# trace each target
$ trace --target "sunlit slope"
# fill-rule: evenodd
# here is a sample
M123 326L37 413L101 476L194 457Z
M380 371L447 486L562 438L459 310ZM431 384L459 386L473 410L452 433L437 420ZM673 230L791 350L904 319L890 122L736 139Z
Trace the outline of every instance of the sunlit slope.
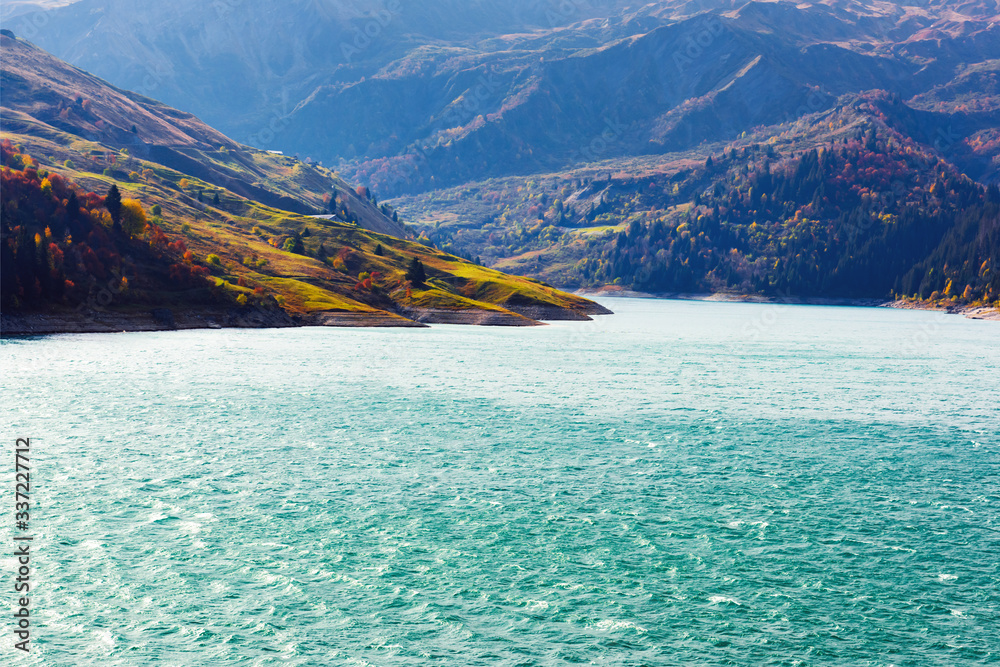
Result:
M177 261L207 270L210 284L236 304L275 301L286 311L307 321L326 322L329 314L373 314L389 319L434 321L451 312L496 313L492 320L478 316L468 321L503 324L531 324L532 317L577 318L602 310L596 304L529 279L510 276L471 263L417 242L382 232L406 229L392 219L390 210L323 169L290 158L254 151L231 141L186 114L111 87L28 44L4 36L3 40L3 138L11 141L39 173L58 174L87 191L103 195L116 183L124 198L140 201L151 221L174 244L184 245ZM415 281L406 275L416 259L424 267L425 280ZM152 243L151 227L130 241ZM315 218L315 214L332 210L332 219Z

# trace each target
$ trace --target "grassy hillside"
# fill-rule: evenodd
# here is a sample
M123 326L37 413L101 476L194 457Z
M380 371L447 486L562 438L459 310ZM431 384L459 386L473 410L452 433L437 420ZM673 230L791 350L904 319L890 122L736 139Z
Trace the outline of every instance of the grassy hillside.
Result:
M184 294L200 288L199 303L236 308L278 308L303 322L332 322L330 315L357 315L387 323L415 318L432 321L443 312L496 312L496 323L529 324L533 321L516 311L574 318L602 310L593 303L533 281L480 267L424 244L378 232L399 227L387 209L323 169L235 144L191 117L154 102L116 90L25 43L3 36L3 124L5 183L25 183L20 195L5 195L3 241L15 258L43 246L75 258L74 245L83 241L121 257L101 270L85 271L88 286L61 292L35 289L30 280L7 277L4 284L4 315L72 308L89 299L112 267L143 288L119 293L109 308L142 309L162 304L184 308ZM112 184L142 207L149 224L130 233L116 231L106 215L97 215ZM93 228L74 237L65 223L69 191L88 202ZM44 181L56 175L67 190L43 194ZM426 278L422 283L406 276L415 259L423 265ZM34 259L30 270L44 272L44 261ZM309 215L334 210L329 220ZM25 205L43 212L24 216ZM42 245L26 242L36 237L49 239ZM128 135L138 135L140 140L127 144Z

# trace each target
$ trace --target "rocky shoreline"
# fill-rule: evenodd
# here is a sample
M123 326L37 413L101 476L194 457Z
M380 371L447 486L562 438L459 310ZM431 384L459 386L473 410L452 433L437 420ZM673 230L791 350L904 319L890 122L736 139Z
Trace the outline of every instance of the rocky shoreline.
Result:
M242 328L286 328L302 326L301 322L283 311L259 309L222 309L201 308L181 310L177 309L159 308L146 311L121 311L75 310L49 312L21 313L16 315L0 314L0 337L78 333L104 333L201 329Z
M583 312L551 306L517 306L493 311L480 309L456 310L421 308L404 309L398 314L385 311L357 312L325 312L304 316L295 316L276 309L245 308L215 309L210 308L188 309L161 308L148 310L122 311L72 310L38 313L0 314L0 337L45 335L75 333L104 333L235 328L286 328L310 326L358 328L425 328L431 324L449 324L487 326L541 326L544 320L587 321L590 314L611 314L606 308L594 303Z
M1000 321L1000 310L995 308L964 306L943 306L905 300L898 300L881 304L881 307L914 310L922 310L961 315L969 319Z
M1000 321L1000 310L994 308L952 305L948 306L925 302L905 300L830 298L780 298L729 293L697 294L672 293L658 294L639 292L611 286L602 288L576 290L576 294L586 297L608 297L685 300L740 303L777 303L793 305L811 305L888 308L932 311L965 316L970 319Z

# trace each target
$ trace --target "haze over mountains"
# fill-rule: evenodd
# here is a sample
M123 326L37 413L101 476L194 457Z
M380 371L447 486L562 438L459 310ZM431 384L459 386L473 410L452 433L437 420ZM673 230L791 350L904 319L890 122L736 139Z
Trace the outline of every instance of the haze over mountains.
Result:
M503 3L438 0L337 1L187 0L172 2L84 0L50 12L33 40L57 55L114 83L189 110L227 134L255 146L309 156L325 162L347 161L344 171L386 194L420 191L486 177L559 168L597 158L663 153L736 138L756 127L795 120L804 114L834 108L840 95L877 89L896 93L916 107L933 111L989 114L985 125L996 124L1000 28L997 1L904 3L835 1L830 3L738 2L722 0L652 2L515 0ZM994 173L980 164L978 177Z
M4 22L54 53L121 86L192 112L245 144L320 161L369 193L360 203L384 201L432 245L465 258L567 287L623 286L658 293L732 292L802 297L905 298L935 303L994 304L1000 300L1000 49L1000 7L996 1L808 2L514 0L504 3L415 0L177 1L80 0L72 5Z

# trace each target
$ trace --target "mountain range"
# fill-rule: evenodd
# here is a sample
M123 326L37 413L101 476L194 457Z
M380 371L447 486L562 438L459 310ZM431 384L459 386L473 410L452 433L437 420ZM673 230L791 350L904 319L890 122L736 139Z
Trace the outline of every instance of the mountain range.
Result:
M2 147L2 296L5 333L142 327L277 324L310 324L416 326L428 320L530 326L534 317L583 319L603 308L543 284L480 267L414 240L393 212L362 187L354 188L327 168L236 143L190 114L109 84L56 58L4 29L0 36Z
M363 198L345 183L334 185L367 225L408 222L378 231L420 239L457 256L568 288L613 285L657 293L730 292L801 297L907 298L917 302L991 304L1000 299L994 184L1000 179L1000 5L994 0L955 0L785 2L570 0L513 0L504 4L442 0L295 0L279 5L261 0L177 1L80 0L52 10L15 14L4 25L118 86L196 114L268 159L311 168L363 186ZM326 208L316 189L266 177L236 184L209 147L220 138L192 137L193 145L169 150L199 164L207 181L290 211ZM114 139L125 143L149 131L144 121Z
M731 141L758 126L796 120L807 113L833 108L841 95L881 88L923 109L988 113L995 124L997 61L1000 57L1000 12L995 1L890 3L842 1L818 3L704 1L647 3L526 0L498 3L433 0L341 1L301 0L277 4L260 0L179 1L167 4L144 1L83 0L49 12L33 40L57 55L118 85L192 112L228 134L256 146L307 156L333 165L385 196L421 191L487 177L556 169L599 158L652 154L695 148L706 142ZM967 105L969 93L978 89L972 108Z

